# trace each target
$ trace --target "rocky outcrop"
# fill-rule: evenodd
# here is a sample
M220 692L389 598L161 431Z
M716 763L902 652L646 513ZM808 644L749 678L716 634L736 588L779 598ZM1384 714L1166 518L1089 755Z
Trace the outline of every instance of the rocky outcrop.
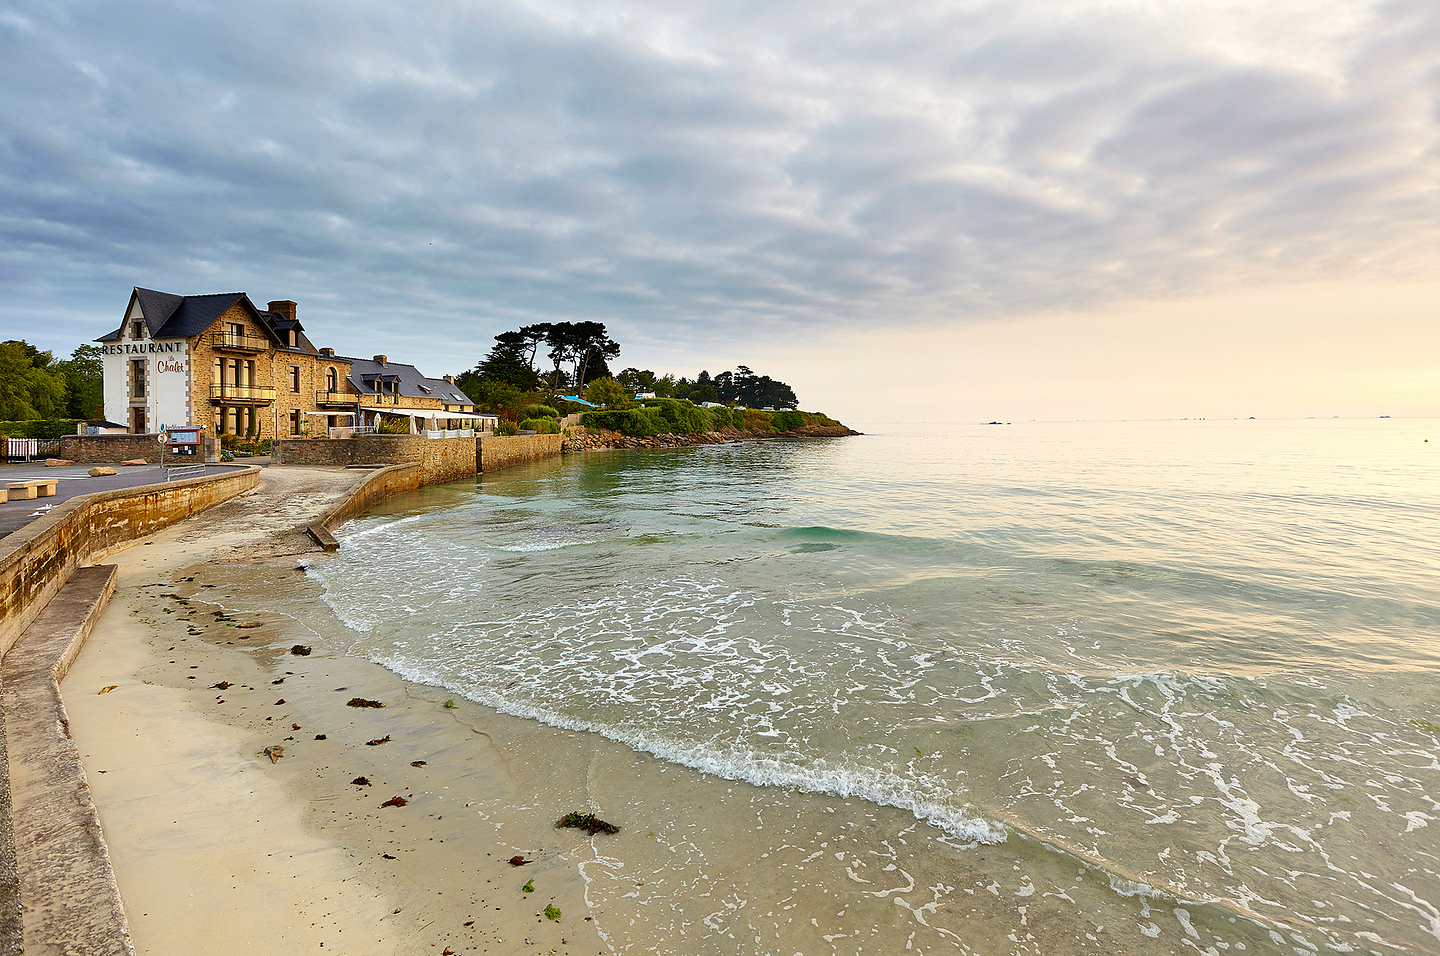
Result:
M662 434L645 437L629 437L618 432L594 428L587 429L585 434L567 436L565 451L570 453L588 450L611 449L646 449L685 447L738 441L789 438L843 437L862 434L842 425L829 426L805 426L797 430L784 432L766 431L750 431L728 428L720 431L690 434Z

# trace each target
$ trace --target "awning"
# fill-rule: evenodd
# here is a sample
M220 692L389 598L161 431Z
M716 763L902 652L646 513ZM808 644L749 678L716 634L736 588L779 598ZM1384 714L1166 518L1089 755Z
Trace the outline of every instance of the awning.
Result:
M456 419L487 420L498 420L498 416L486 414L455 412L450 412L433 409L364 409L381 414L396 417L424 419L434 418L443 420Z

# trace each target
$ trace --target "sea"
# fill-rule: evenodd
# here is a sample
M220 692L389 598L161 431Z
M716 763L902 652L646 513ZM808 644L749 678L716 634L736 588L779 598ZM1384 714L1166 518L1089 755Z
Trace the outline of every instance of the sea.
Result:
M693 803L698 824L685 833L651 833L650 878L669 880L670 895L646 899L631 868L600 858L586 873L592 905L615 916L604 929L613 951L699 953L1440 953L1440 420L1257 420L863 424L864 436L572 455L394 499L341 528L339 553L310 565L355 654L508 715L598 737L647 758L654 770L622 803ZM667 944L644 930L689 925Z

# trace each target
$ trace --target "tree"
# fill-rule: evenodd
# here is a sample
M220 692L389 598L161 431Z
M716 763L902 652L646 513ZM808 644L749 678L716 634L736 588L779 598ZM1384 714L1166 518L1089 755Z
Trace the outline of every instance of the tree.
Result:
M606 377L594 379L585 390L585 399L597 405L607 408L621 409L631 405L630 393L614 378Z
M538 377L531 366L529 357L534 355L523 330L503 332L495 336L495 345L474 370L475 377L502 382L524 389L534 388Z
M526 365L531 371L535 371L534 360L540 345L546 341L552 327L551 323L538 323L522 327L518 334L524 345L524 358Z
M94 419L103 416L103 362L100 347L92 344L81 344L74 349L69 359L56 362L55 367L65 379L67 390L67 417L77 419Z
M21 340L11 340L0 343L0 420L28 420L58 418L65 414L66 381L64 376L51 368L54 361L51 353L40 350Z
M656 377L653 371L647 370L641 370L631 367L623 370L616 378L619 383L633 393L648 392L654 392L656 384Z
M583 387L589 377L590 370L608 359L618 356L621 347L610 338L603 323L586 321L554 323L549 326L546 340L556 373L560 372L562 365L568 362L572 367L571 381L578 390Z

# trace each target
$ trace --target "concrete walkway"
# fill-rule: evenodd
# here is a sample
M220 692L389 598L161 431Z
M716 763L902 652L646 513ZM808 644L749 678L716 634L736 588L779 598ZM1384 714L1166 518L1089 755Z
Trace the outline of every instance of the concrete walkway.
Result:
M23 929L23 952L28 955L82 953L103 956L129 956L133 949L97 813L70 730L58 684L78 654L115 587L116 567L103 565L77 570L0 662L0 681L10 773L11 814Z

